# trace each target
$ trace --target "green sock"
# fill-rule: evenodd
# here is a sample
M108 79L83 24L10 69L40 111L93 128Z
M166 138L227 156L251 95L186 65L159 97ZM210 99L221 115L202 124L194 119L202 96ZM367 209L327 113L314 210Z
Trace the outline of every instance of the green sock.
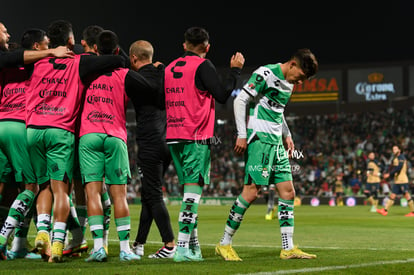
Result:
M198 185L184 185L184 194L182 203L179 215L179 232L177 238L177 246L182 247L189 247L190 238L193 231L196 225L198 214L198 208L201 197L202 191L202 187Z
M103 228L104 216L102 215L97 215L93 216L89 216L89 225L93 240L94 240L94 251L96 251L103 247Z
M25 190L18 195L12 205L9 211L8 215L0 232L0 244L4 245L7 241L11 233L19 224L23 222L25 217L31 209L35 196L33 192L29 190Z
M294 220L294 216L293 212L294 208L294 200L284 200L279 198L278 203L278 215L282 241L282 249L288 250L292 249L294 245L293 242Z
M240 226L243 219L245 213L249 207L250 205L240 194L237 199L235 201L230 211L226 224L223 236L220 242L221 245L224 245L231 244L232 238L232 237L236 232Z
M128 217L124 217L115 219L115 224L117 228L117 231L120 242L120 250L123 251L129 252L130 250L129 246L130 230L130 216L126 216Z

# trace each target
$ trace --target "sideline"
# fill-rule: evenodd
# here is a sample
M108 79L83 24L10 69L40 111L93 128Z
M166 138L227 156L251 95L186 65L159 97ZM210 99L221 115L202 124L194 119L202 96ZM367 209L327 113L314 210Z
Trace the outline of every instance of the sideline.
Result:
M408 258L410 259L400 260L381 261L359 264L347 265L327 266L323 267L307 268L300 269L282 270L277 271L273 272L265 272L253 273L237 274L238 275L268 275L289 274L293 274L309 272L317 272L333 270L338 270L356 268L376 266L388 264L403 264L410 263L414 262L414 258Z

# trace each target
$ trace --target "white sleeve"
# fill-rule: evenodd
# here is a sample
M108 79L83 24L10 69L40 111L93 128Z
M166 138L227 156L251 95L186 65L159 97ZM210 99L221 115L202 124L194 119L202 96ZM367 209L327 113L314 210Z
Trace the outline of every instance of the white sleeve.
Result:
M246 107L248 103L251 99L252 97L243 89L242 89L235 99L233 105L234 103L234 112L235 120L237 131L237 137L240 138L247 138L246 123Z
M291 133L287 124L284 114L283 113L282 119L283 117L282 132L283 137L291 136Z

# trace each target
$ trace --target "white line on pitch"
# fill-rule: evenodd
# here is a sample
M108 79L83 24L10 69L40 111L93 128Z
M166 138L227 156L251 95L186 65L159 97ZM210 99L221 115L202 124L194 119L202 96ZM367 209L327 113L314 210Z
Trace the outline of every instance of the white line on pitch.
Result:
M272 275L300 273L311 272L318 272L332 270L337 270L355 268L359 268L389 264L404 264L414 262L414 258L408 258L410 259L400 260L380 261L360 264L346 265L330 266L310 268L295 269L289 270L281 270L273 272L263 272L255 273L237 274L240 275Z

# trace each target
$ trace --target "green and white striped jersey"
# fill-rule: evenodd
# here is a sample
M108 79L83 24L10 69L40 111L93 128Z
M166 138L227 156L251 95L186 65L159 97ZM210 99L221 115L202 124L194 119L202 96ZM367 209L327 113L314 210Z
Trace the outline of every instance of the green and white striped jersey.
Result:
M249 112L249 116L247 128L247 136L248 144L256 135L263 143L278 144L282 144L282 133L283 115L284 109L291 96L294 85L289 83L285 80L279 63L262 66L255 70L250 78L242 89L252 96L254 100L251 100L248 108Z

